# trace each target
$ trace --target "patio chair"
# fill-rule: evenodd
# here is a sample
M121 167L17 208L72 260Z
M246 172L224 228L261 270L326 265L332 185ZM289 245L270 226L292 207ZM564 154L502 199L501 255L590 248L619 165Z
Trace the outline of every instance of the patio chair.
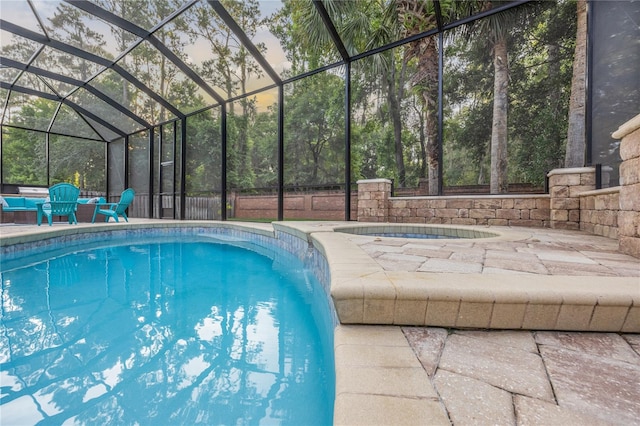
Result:
M92 223L95 223L96 215L101 214L105 216L105 222L108 222L111 217L115 218L115 222L119 222L118 216L122 216L128 223L128 218L126 214L126 210L134 199L135 193L133 189L130 188L123 191L119 203L104 203L96 204L95 211L92 219ZM101 208L106 207L108 208Z
M73 185L68 183L59 183L49 188L49 197L46 201L36 203L37 215L37 225L40 226L42 222L42 215L46 216L50 227L52 224L53 216L67 216L69 224L78 224L75 213L77 208L77 201L80 193L80 189Z

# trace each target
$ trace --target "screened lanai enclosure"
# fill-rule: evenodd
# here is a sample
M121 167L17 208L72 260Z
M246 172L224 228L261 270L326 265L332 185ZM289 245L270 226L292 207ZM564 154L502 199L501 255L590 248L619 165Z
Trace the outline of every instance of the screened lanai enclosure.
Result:
M601 164L602 185L617 186L618 146L611 133L640 110L640 1L636 1L334 0L237 1L229 0L1 0L0 98L2 103L0 176L3 194L17 193L21 187L47 187L59 182L71 182L87 194L103 195L115 201L126 187L137 191L130 217L196 219L354 219L354 192L358 179L392 178L395 196L544 191L546 173L553 168Z

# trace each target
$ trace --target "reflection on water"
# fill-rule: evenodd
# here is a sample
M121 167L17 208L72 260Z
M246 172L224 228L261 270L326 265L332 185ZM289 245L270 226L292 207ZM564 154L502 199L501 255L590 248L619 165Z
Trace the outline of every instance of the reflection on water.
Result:
M78 252L1 273L2 297L0 339L0 424L85 424L90 423L135 424L331 424L333 408L333 357L328 315L323 308L321 286L313 286L311 294L304 271L284 254L268 257L230 245L196 242L117 246Z

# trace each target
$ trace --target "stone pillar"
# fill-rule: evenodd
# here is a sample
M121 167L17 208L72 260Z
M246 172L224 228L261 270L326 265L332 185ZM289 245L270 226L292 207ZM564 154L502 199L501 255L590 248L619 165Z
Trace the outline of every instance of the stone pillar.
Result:
M640 113L624 124L611 136L615 139L621 139L620 150L620 156L622 160L620 167L620 187L618 219L618 227L619 249L624 253L640 258Z
M550 227L554 229L561 229L580 230L580 201L579 194L583 192L595 189L595 167L578 168L554 169L548 173L549 182L550 204Z
M388 222L389 216L389 205L388 201L391 194L391 180L385 179L373 179L369 180L361 180L357 181L358 188L357 215L357 220L363 222Z

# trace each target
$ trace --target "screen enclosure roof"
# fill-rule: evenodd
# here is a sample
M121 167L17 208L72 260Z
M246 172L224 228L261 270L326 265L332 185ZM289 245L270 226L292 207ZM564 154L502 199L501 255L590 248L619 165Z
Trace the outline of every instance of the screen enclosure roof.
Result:
M428 7L432 18L417 35L401 31L382 39L373 39L364 34L351 34L349 26L342 25L344 15L353 12L351 0L338 1L304 0L281 1L247 0L1 0L0 5L0 94L2 125L102 141L110 141L167 122L182 118L207 107L234 101L309 75L350 62L527 2L528 1L491 2L494 8L472 16L448 14L451 1L405 1L403 5ZM300 29L300 22L319 28L318 40L325 41L313 64L294 64L290 53L296 46L295 36L305 37L306 31ZM369 20L384 13L383 9L400 5L398 0L357 0L368 2L362 19Z

